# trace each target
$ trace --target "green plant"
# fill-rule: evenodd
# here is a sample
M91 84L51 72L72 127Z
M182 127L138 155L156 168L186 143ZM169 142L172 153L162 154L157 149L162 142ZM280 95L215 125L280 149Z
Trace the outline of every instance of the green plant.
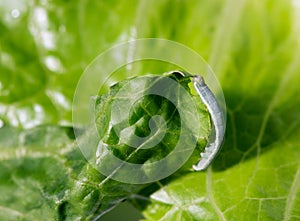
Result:
M1 54L0 77L0 144L1 148L0 163L0 220L39 220L43 219L74 220L84 217L95 218L102 212L124 199L128 199L142 211L147 220L299 220L300 182L300 165L299 116L300 100L298 89L300 80L299 37L296 3L288 1L231 0L193 1L138 1L55 1L28 2L14 1L0 1L0 44ZM184 169L165 180L148 185L129 185L110 180L99 186L105 177L91 167L85 160L74 142L71 114L72 99L76 84L85 67L97 54L119 42L139 37L157 37L171 39L182 43L195 50L205 58L217 74L225 95L228 110L227 133L223 148L211 167L205 172L188 172ZM145 63L140 74L147 73L147 63ZM205 145L204 138L198 150ZM158 67L157 73L162 73ZM192 164L194 159L187 162Z

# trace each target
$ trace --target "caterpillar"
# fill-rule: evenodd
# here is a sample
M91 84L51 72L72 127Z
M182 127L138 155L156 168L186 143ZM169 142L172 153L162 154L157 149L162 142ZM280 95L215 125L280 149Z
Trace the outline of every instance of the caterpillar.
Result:
M213 93L206 84L203 77L199 75L195 75L192 80L195 89L199 95L202 101L207 108L210 115L213 126L213 131L211 135L210 140L205 148L203 153L200 154L201 158L199 162L195 165L192 166L195 171L201 171L206 169L210 165L212 161L215 157L219 150L223 141L224 136L225 132L224 123L224 115L220 107L216 98Z

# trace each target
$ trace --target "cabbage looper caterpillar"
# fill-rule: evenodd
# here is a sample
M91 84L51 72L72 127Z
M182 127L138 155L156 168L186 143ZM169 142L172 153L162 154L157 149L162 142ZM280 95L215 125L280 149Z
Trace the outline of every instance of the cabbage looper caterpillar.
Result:
M204 152L201 155L201 160L197 164L193 166L193 169L197 171L205 170L210 164L215 157L222 143L224 136L225 131L224 124L224 116L222 111L219 105L217 100L212 92L205 83L203 77L199 75L195 75L193 78L193 82L194 86L202 101L208 109L214 129L214 130L210 138L210 141L205 148Z
M211 121L213 125L213 130L209 138L208 144L206 146L204 150L201 154L201 158L199 162L195 165L192 166L195 171L201 171L206 169L211 163L217 154L222 144L225 132L225 117L223 111L220 106L215 96L206 84L203 77L199 75L192 75L186 72L180 71L172 71L165 74L176 72L183 76L188 77L192 77L193 84L196 91L207 108L210 115Z

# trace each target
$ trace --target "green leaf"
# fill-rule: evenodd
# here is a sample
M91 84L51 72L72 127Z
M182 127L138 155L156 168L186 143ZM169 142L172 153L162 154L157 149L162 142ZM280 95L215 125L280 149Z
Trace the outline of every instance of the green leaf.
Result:
M147 76L132 78L121 82L113 86L110 92L100 97L96 102L96 122L101 141L98 145L97 156L98 167L100 171L106 171L106 175L112 177L119 166L124 168L120 169L128 172L122 175L116 175L124 182L143 183L142 179L148 182L164 178L179 169L191 156L194 162L189 161L188 171L197 162L200 156L200 152L204 147L210 131L210 122L208 114L204 106L200 101L199 96L192 95L189 88L190 77L183 77L179 72L175 72L165 76ZM122 161L142 165L139 169L135 167L135 178L131 176L133 167L119 163L115 160L115 157ZM153 163L154 162L159 163L159 167ZM163 171L168 171L165 175ZM156 177L151 180L151 176ZM137 181L133 181L136 177Z
M47 219L48 220L92 220L101 216L120 202L126 199L130 194L138 192L142 186L136 185L122 184L114 180L108 179L88 164L74 141L74 136L72 128L66 128L51 126L42 126L32 129L23 131L22 130L6 126L0 130L1 151L0 162L0 220L21 220L26 221Z
M52 126L46 126L40 127L30 130L23 131L10 127L6 126L0 130L1 151L0 162L0 220L40 220L44 217L48 217L54 219L58 217L57 209L63 197L68 185L70 172L62 153L71 151L70 145L73 139L68 136L72 134L72 129L68 128L60 128Z
M50 123L70 126L72 122L71 117L72 99L78 79L90 61L101 52L114 44L130 38L130 25L134 18L130 15L134 12L134 8L128 7L126 1L120 1L116 4L112 1L106 2L82 1L78 0L74 1L33 1L3 0L0 4L0 49L1 53L0 62L0 119L6 123L17 127L30 128L38 125Z
M298 95L300 78L300 66L298 59L300 54L297 28L292 6L283 1L259 3L255 1L246 1L244 6L235 11L229 10L238 2L228 1L221 15L219 28L215 34L213 44L215 48L212 52L209 59L216 70L224 90L228 111L227 131L224 145L213 165L206 173L191 173L165 183L159 183L160 189L151 194L145 194L142 190L141 195L150 195L150 200L137 201L147 220L299 220L300 214L299 208L300 190L300 153L299 130L300 118L299 114L300 100ZM228 34L229 28L231 38L222 38ZM238 20L228 19L238 16ZM284 21L278 18L285 17Z
M299 208L298 210L300 191L299 149L300 145L296 136L290 140L295 144L287 146L285 142L273 145L271 150L261 155L258 160L254 159L241 163L225 171L217 172L210 169L207 173L189 174L164 186L161 184L161 189L151 195L150 199L144 213L146 220L237 220L298 220L299 214ZM286 145L285 151L290 154L278 155L277 148L281 149L284 144Z
M114 206L123 200L130 198L149 185L144 182L134 181L139 171L123 170L123 166L117 167L111 156L113 155L126 162L143 165L140 178L145 176L155 180L152 176L162 173L150 167L143 167L148 163L154 162L162 159L172 152L177 140L179 139L178 124L180 125L179 119L178 106L172 103L164 97L153 94L157 89L162 89L166 92L166 96L171 92L178 104L182 102L187 107L193 107L193 104L186 103L182 98L186 98L179 89L180 84L190 97L189 88L190 78L179 76L178 73L166 76L147 76L134 78L122 81L112 87L108 94L103 95L96 99L96 106L95 115L97 127L101 140L94 135L92 131L88 129L79 141L84 148L88 148L93 154L89 164L84 167L77 176L77 181L73 183L68 194L64 199L64 203L68 205L65 210L66 217L71 220L77 218L90 220L97 219ZM187 125L188 132L192 139L185 139L186 145L184 145L185 149L190 146L191 140L196 139L197 143L196 150L191 152L188 156L189 160L177 174L187 173L199 158L199 153L206 143L207 135L209 131L209 118L207 113L204 109L203 104L197 99L196 111L201 116L202 130L194 131L195 124L191 123L195 116L189 116L193 111L187 112L187 122L182 122ZM175 168L176 161L180 161L184 153L182 151L178 154L166 161L164 170ZM153 132L153 125L151 126L151 117L161 115L166 123L166 127L161 127L157 126L161 121L152 118L154 122L159 130ZM131 182L114 181L114 175L121 175L121 179L125 175ZM177 87L168 87L165 81L167 79L178 83ZM104 169L109 170L108 176L101 175L94 167L101 171ZM128 116L125 110L131 102L131 109ZM146 142L136 143L139 139L146 136ZM117 120L113 112L114 105L116 105L117 111ZM117 134L119 126L122 129L120 134ZM126 131L126 137L121 136L125 129ZM150 147L146 149L142 149L146 144ZM133 148L132 145L138 144L138 148ZM97 149L93 149L93 143L96 144ZM134 90L138 96L132 96ZM164 133L162 137L158 137L160 133ZM125 143L129 141L131 145Z
M0 132L2 151L0 162L0 168L3 172L0 177L0 188L3 196L0 200L0 208L2 212L0 218L12 220L40 220L45 214L49 219L66 220L92 220L97 219L120 202L139 192L149 184L124 183L113 180L111 176L105 177L85 160L75 142L72 128L64 128L52 126L41 126L25 131L4 125ZM126 80L114 85L109 93L102 96L96 100L97 108L95 114L99 132L102 138L100 143L108 145L108 150L121 159L133 163L140 163L144 165L148 162L157 161L169 154L179 138L180 132L179 126L183 127L176 105L183 105L191 110L184 116L186 127L192 139L185 139L185 148L191 146L191 140L196 140L197 148L187 156L191 159L183 168L181 173L186 172L198 161L200 149L204 148L209 130L209 117L203 105L195 98L195 112L201 116L202 130L198 131L194 129L193 103L187 103L187 96L191 96L189 89L190 78L181 76L177 73L166 76L149 76ZM118 110L124 110L129 103L135 103L132 107L129 120L130 126L126 136L132 143L137 137L133 135L146 136L146 141L138 144L145 147L145 143L154 150L150 151L125 145L122 136L118 137L113 131L125 122L113 124L123 117L126 122L128 117L119 113L118 118L114 119L115 115L111 114L113 101L125 99L124 106L117 106ZM88 148L92 148L90 141L92 137L94 143L99 141L97 137L91 136L90 128L82 134L78 141ZM152 119L159 130L152 134L153 126L148 126L151 117L161 115L166 123L166 127L160 127L158 118ZM105 155L100 157L100 166L113 168L114 164ZM158 89L163 89L167 96L173 97L177 104L155 94L147 94L153 93ZM173 168L175 163L181 159L183 154L182 150L176 159L171 158L166 163L166 167ZM165 79L171 79L178 84L167 86ZM141 94L140 100L131 95L133 90ZM134 176L131 170L126 172L128 177ZM148 168L143 174L152 175ZM184 88L186 95L182 94L180 87ZM120 172L116 169L112 174ZM106 125L111 124L111 128Z

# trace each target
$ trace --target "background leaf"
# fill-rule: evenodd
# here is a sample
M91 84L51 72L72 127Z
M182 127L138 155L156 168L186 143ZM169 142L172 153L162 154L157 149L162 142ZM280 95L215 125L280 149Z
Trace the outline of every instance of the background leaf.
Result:
M15 129L10 127L5 127L1 129L1 147L0 168L1 172L0 177L0 193L1 197L0 204L0 218L3 220L40 220L44 217L48 217L54 219L58 217L57 207L62 199L68 186L71 170L62 154L71 149L70 145L72 140L69 136L71 128L60 128L52 126L41 126L33 129L24 131Z
M220 25L215 33L213 41L213 49L208 59L216 70L224 90L228 111L228 123L226 139L222 150L211 168L205 173L188 174L165 185L159 184L162 188L150 196L151 200L143 203L145 211L146 220L298 220L300 216L298 207L300 190L299 179L299 159L300 155L299 142L299 127L300 117L299 113L300 101L297 95L300 79L300 66L298 61L299 51L299 42L297 28L292 11L292 6L285 2L246 2L241 8L241 4L234 1L227 1L227 5L222 11L220 19ZM237 11L229 10L237 3ZM237 16L239 20L228 19ZM226 38L229 31L230 38Z
M1 103L0 118L7 123L19 127L30 128L42 124L49 123L63 125L71 125L71 110L73 95L78 79L90 61L101 52L116 43L129 39L128 30L133 19L131 15L133 8L127 6L125 1L96 2L92 1L31 1L5 0L0 2L0 46L1 50L0 81L0 99Z

